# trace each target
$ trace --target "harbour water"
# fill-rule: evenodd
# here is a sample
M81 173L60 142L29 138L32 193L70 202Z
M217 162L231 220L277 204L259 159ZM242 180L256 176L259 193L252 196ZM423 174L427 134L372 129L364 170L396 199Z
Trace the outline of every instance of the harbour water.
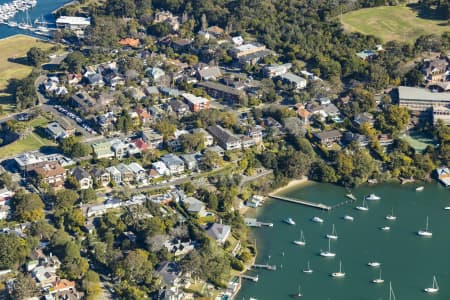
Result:
M301 284L302 299L337 299L374 300L389 299L389 281L391 281L397 299L450 299L450 211L446 211L442 208L450 205L450 191L435 183L426 184L423 192L417 192L414 185L390 184L360 187L352 191L359 201L338 207L328 212L278 200L269 200L256 214L259 220L275 223L273 228L262 227L254 230L258 251L257 263L267 263L278 266L276 271L259 270L248 272L254 275L258 274L260 279L257 283L246 281L236 299L280 300L292 299ZM284 192L281 195L332 205L347 200L344 195L348 192L343 188L327 184L310 183ZM325 235L330 232L334 223L339 240L331 241L331 251L337 253L335 258L324 258L319 255L320 250L328 250L328 242ZM379 201L366 201L369 208L367 212L355 210L355 206L362 204L363 197L373 192L383 198ZM369 261L380 261L384 284L372 284L372 280L378 277L380 270L368 266ZM435 294L426 294L423 289L432 285L433 275L436 275L440 290ZM417 231L425 228L427 215L433 236L429 238L419 237ZM330 273L339 271L339 260L342 260L342 271L346 273L345 278L332 278ZM300 229L304 232L306 244L305 248L292 243L299 239ZM310 274L302 273L309 259L314 272ZM292 226L282 222L286 217L292 217L297 225ZM388 221L384 217L392 212L397 216L397 221ZM310 221L315 216L322 218L324 223L320 224ZM354 222L343 220L344 215L354 216ZM391 226L391 231L381 231L382 226Z
M71 1L69 0L38 0L36 6L28 10L29 20L33 23L37 19L41 20L43 17L46 22L53 23L55 22L55 18L51 14L54 10ZM4 24L0 24L0 39L1 39L18 34L25 34L35 36L32 32L25 30L20 29L16 27L10 27ZM26 12L20 12L9 21L14 21L18 23L26 21ZM10 0L0 0L0 4L9 3L12 1Z

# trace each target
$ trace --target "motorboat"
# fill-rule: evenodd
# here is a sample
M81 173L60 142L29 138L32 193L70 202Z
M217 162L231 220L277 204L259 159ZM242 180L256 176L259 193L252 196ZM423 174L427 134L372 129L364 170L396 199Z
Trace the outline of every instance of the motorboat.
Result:
M379 284L384 283L384 281L381 276L381 268L379 271L379 277L373 280L372 279L372 283Z
M320 256L325 257L335 257L336 255L335 253L331 252L331 241L329 238L328 243L328 251L325 251L321 250L320 252Z
M426 225L425 230L420 230L416 233L420 236L427 237L431 237L433 232L429 231L429 230L428 226L429 228L428 216L426 220Z
M366 200L376 201L381 199L382 198L374 194L371 194L365 197Z
M446 206L445 208L444 206L444 210L450 210L450 206Z
M323 219L320 218L316 216L311 219L311 220L316 223L323 223L324 222Z
M303 273L310 274L314 273L313 272L313 269L310 268L310 261L308 260L307 264L307 268L305 269L303 269Z
M390 229L390 226L384 226L380 228L382 231L390 231L391 227Z
M364 200L363 201L362 206L356 206L356 209L362 211L368 211L369 209L366 204Z
M334 272L330 275L333 277L337 278L341 278L345 277L346 273L345 275L345 272L342 272L342 264L340 260L339 266L339 270L338 272Z
M350 221L354 221L354 217L353 217L349 215L345 215L344 218L344 220Z
M424 190L424 186L420 186L415 189L417 191L423 191Z
M333 223L332 228L332 232L330 234L326 234L326 236L328 239L337 240L338 238L338 237L337 233L335 229L335 225Z
M285 219L284 222L290 225L295 225L296 224L294 220L293 219L289 217L290 218Z
M358 200L357 199L352 193L348 193L347 195L346 193L346 197L354 201Z
M379 262L373 261L375 262L370 262L369 261L368 266L373 267L379 267L381 264Z
M432 287L425 288L424 291L428 293L435 293L439 291L439 287L435 276L433 276L433 280Z
M300 246L305 246L306 244L306 243L302 229L300 232L300 239L298 240L294 240L293 243Z

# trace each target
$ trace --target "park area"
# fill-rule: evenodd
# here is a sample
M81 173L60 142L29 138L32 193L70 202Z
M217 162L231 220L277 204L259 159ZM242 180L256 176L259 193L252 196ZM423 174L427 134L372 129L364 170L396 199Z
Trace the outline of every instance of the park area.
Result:
M8 82L11 78L22 79L29 75L32 69L32 67L26 64L26 52L33 47L37 47L46 50L52 47L52 44L40 41L33 37L22 35L18 35L1 40L0 41L0 104L5 114L11 113L14 109L14 103L12 97L11 92L7 90Z
M440 35L446 31L450 31L450 27L446 20L439 19L436 15L436 11L428 9L421 9L418 4L410 4L406 6L386 6L362 9L350 12L342 16L342 20L345 30L352 32L360 32L367 35L372 35L381 39L385 42L394 40L410 42L413 43L420 35L435 34Z

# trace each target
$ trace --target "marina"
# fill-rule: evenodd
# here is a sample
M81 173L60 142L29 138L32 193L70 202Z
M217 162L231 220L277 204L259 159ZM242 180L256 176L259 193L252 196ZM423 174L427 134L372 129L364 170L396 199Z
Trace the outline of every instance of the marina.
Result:
M316 208L285 201L269 200L258 214L258 219L281 224L273 228L254 231L255 237L258 241L258 255L255 262L264 262L278 267L276 272L260 271L258 284L246 280L236 299L247 299L251 296L261 300L268 299L291 299L296 286L301 282L302 299L389 299L389 282L393 282L396 296L391 290L391 300L397 296L401 299L450 299L450 290L444 283L449 279L448 272L450 262L442 257L446 257L450 251L450 237L447 233L449 214L442 208L450 205L448 190L438 184L426 184L423 192L417 193L412 185L387 184L385 185L365 186L352 190L360 205L365 196L373 193L381 197L382 201L367 201L366 206L371 210L364 212L355 212L354 205L350 204L319 213ZM327 184L311 183L302 188L292 189L279 196L322 203L331 207L345 200L347 192L343 188ZM426 216L430 219L428 231L433 232L433 239L419 238L417 234L418 230L426 230ZM300 247L292 242L300 239L302 230L308 239L306 246ZM296 227L279 222L290 215L296 222ZM327 239L327 234L333 234L333 223L339 235L339 240ZM325 226L310 221L314 215L325 220ZM341 273L345 273L345 278L333 277L331 273L339 273L339 261L342 261ZM440 284L438 291L429 293L425 289L432 291L438 286L432 280L434 275ZM335 257L321 257L320 252L334 252ZM388 233L379 229L387 225L391 229ZM355 217L351 223L345 219L345 215ZM387 215L395 216L395 220L386 220Z

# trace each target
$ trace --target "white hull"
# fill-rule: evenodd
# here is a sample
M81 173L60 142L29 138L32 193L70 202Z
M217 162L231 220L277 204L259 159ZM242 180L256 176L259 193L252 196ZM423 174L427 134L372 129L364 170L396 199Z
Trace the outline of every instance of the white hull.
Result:
M318 223L323 223L324 222L323 219L322 219L318 217L313 217L312 220L313 222Z
M293 241L293 243L299 246L305 246L306 244L306 242L300 241L295 240L297 241Z
M325 236L329 239L333 240L337 240L338 238L338 236L336 235L328 234Z
M354 221L354 218L351 216L347 215L343 217L345 218L344 219L348 221Z
M291 218L287 218L289 219L284 220L284 222L290 225L295 225L296 224L295 221L294 222Z
M444 210L450 210L450 206L446 206L448 207L444 207Z
M357 206L356 209L362 211L368 211L369 209L367 207L361 206Z
M420 230L417 234L420 236L427 237L432 237L432 233L427 231Z
M320 256L325 257L335 257L336 255L336 254L331 252L325 251L327 252L320 252Z
M439 291L439 289L437 288L425 288L424 291L428 293L435 293Z
M341 272L334 272L336 273L332 273L331 276L337 278L341 278L345 277L345 273Z
M366 200L375 201L377 201L381 199L382 198L374 194L370 194L370 195L365 197Z
M383 227L379 228L383 231L390 231L390 227L388 226Z
M308 274L312 274L313 272L313 270L311 269L305 269L304 268L303 273Z
M373 267L379 267L380 265L380 263L378 262L370 262L369 261L368 266Z
M396 216L390 215L389 215L385 217L387 221L388 220L391 221L395 221L396 220Z
M371 283L379 284L384 283L384 280L382 279L375 279L371 281L373 282Z
M416 191L423 191L424 189L424 187L422 186L418 187L417 186Z

